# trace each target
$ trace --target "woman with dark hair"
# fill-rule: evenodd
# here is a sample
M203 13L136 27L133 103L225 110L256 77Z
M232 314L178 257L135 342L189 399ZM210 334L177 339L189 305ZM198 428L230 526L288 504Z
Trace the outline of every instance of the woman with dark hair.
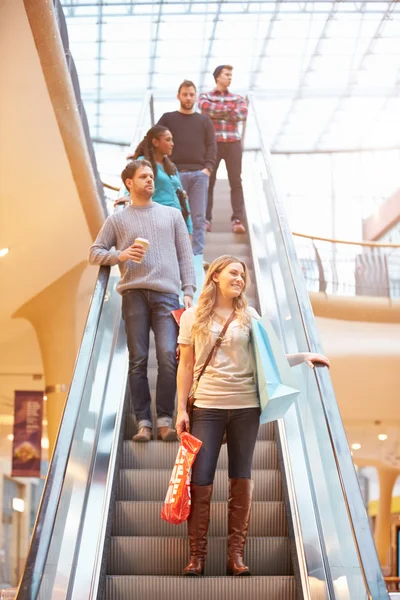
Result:
M158 203L176 208L181 211L184 218L190 235L193 233L193 227L186 195L183 189L176 166L172 162L168 157L171 155L174 144L171 132L165 127L161 125L156 125L148 131L146 135L137 147L133 155L128 155L127 160L147 159L153 167L155 189L152 200ZM115 201L114 205L124 202L125 198L120 198Z
M211 497L214 477L221 445L225 431L227 438L229 489L228 512L228 552L227 575L250 575L250 569L244 563L243 556L249 523L253 488L251 477L251 466L260 421L260 406L257 393L255 371L250 338L252 317L258 320L259 316L253 308L248 307L245 292L249 284L248 270L245 263L232 256L225 255L214 260L209 267L197 307L191 307L182 314L178 342L180 346L180 359L177 378L178 408L176 427L178 435L190 428L186 404L189 393L195 380L191 433L203 442L192 469L191 486L191 510L188 522L188 532L190 548L190 561L182 574L190 576L198 576L203 574L206 555ZM285 356L292 367L304 362L312 368L316 362L329 366L329 360L322 355L305 352Z

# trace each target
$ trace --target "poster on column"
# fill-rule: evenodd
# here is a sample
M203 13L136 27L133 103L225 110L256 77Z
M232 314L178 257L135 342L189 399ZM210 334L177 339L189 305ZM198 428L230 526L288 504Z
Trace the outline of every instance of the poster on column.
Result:
M16 391L14 403L14 432L12 462L12 476L19 477L40 477L41 455L42 422L43 404L43 392L39 391Z

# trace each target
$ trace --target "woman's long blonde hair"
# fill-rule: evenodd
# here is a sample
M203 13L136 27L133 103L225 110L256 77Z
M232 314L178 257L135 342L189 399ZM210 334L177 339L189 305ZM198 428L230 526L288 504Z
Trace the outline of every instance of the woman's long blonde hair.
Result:
M248 302L244 294L250 283L250 280L246 264L242 261L231 255L224 255L215 259L210 265L207 272L206 277L198 302L196 314L196 319L192 329L192 338L193 342L196 335L207 336L211 326L213 310L217 296L217 287L218 283L214 281L213 276L223 271L230 263L238 263L242 265L244 272L244 286L243 290L239 296L233 299L233 307L236 313L236 317L242 325L248 324L251 319L247 311Z

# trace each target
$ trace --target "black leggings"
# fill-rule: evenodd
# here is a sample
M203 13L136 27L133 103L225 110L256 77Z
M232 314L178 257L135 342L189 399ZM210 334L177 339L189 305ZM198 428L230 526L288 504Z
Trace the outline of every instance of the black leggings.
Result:
M202 446L195 460L192 470L192 483L199 486L205 486L213 483L222 440L225 430L227 434L228 466L229 478L250 478L252 460L259 427L260 408L226 409L211 409L194 407L193 412L191 433L203 442Z

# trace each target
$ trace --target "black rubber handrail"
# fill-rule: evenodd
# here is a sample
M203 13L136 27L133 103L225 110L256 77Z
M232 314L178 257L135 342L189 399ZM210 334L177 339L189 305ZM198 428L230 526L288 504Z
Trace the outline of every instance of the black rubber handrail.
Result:
M340 413L328 371L324 369L316 369L315 373L320 393L320 397L344 498L363 575L369 596L375 600L389 600L389 596L386 588L361 493ZM305 285L297 258L295 246L283 206L276 188L270 166L269 153L264 142L261 124L254 96L250 93L250 98L261 143L261 148L273 194L273 202L283 241L290 273L309 350L313 352L320 352L317 330L308 292Z
M110 267L100 267L93 295L80 348L75 365L73 377L63 413L52 458L49 466L48 473L35 523L27 558L22 578L17 591L17 600L35 600L38 596L52 537L55 520L59 504L68 462L80 409L89 368L97 333L110 273Z

